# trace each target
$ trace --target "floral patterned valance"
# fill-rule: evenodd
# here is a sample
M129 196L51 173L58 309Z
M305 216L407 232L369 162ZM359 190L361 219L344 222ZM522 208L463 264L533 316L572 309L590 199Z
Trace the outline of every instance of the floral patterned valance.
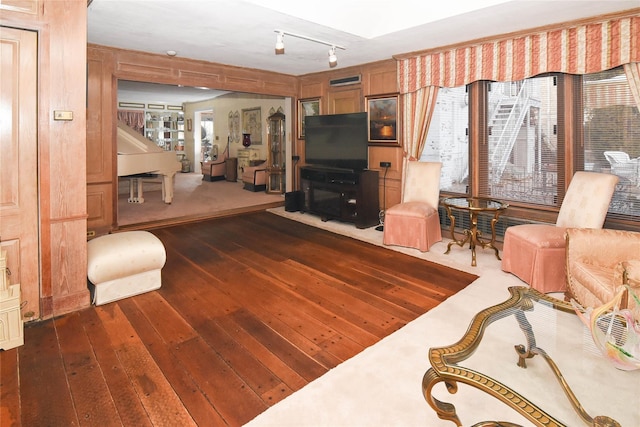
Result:
M598 72L628 63L640 62L640 13L635 15L570 27L555 29L507 39L502 39L398 60L398 74L401 93L408 93L427 86L452 87L461 86L477 80L505 81L514 81L548 72L559 72L573 74L584 74Z

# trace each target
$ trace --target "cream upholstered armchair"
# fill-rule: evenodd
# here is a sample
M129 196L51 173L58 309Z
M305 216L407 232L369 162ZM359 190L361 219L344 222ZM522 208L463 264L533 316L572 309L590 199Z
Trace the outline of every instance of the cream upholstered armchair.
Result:
M217 158L209 161L202 162L202 166L203 180L208 181L216 181L225 179L226 167L225 163L228 157L228 145L221 155L217 156Z
M567 228L602 228L615 187L619 178L611 174L581 171L576 173L570 183L560 209L556 224L525 224L508 227L505 233L502 258L502 270L514 274L532 287L543 293L554 292L564 292L566 288L565 245L565 232Z
M428 162L408 161L403 187L401 203L393 206L384 213L383 244L388 245L395 245L416 248L423 252L428 251L433 244L442 240L441 228L438 214L440 173L442 164L438 162Z
M623 284L627 283L636 294L640 296L640 233L631 231L604 229L566 229L566 264L568 284L568 295L574 298L584 307L598 307L611 301ZM629 307L634 305L628 300Z

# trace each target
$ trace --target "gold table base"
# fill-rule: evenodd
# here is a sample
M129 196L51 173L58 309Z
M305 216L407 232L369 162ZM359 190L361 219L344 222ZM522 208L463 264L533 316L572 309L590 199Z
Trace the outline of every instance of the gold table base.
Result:
M456 244L461 247L468 243L472 254L472 266L477 266L476 255L476 246L494 249L497 260L500 260L499 252L495 245L496 236L495 227L500 215L509 205L495 200L474 197L464 198L448 198L443 200L443 204L446 210L451 223L450 227L451 241L448 245L445 254L450 252L452 245ZM465 237L461 240L457 239L455 235L455 217L452 212L452 209L456 209L468 211L470 222L470 228L463 231ZM488 240L483 238L481 230L478 230L478 215L482 212L494 212L491 222L491 236ZM465 200L467 204L463 205L457 204L452 202ZM480 206L480 202L487 205L494 203L497 207Z
M575 411L587 426L602 427L621 427L618 422L607 416L592 417L585 411L554 362L544 350L537 347L532 328L524 314L533 308L533 300L545 300L557 309L573 313L572 305L547 296L527 287L510 287L511 299L482 311L475 316L465 336L457 343L448 347L433 348L429 350L429 359L432 367L424 374L422 384L423 396L440 419L452 421L458 426L462 426L453 404L438 400L431 393L436 384L443 382L448 392L452 394L457 393L458 383L467 384L491 395L509 406L538 426L563 427L564 424L529 401L514 390L488 376L476 371L466 369L458 364L472 355L480 344L486 327L494 321L510 316L515 316L528 344L514 346L518 357L517 365L526 369L526 359L539 355L547 362ZM479 426L514 426L514 424L491 421L475 424Z

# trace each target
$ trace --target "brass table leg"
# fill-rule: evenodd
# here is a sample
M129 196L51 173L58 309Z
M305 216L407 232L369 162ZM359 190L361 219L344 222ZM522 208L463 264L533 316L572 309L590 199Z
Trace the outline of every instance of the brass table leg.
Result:
M451 223L450 227L451 241L448 245L445 254L449 254L452 244L456 244L462 248L470 239L469 230L464 230L465 238L461 240L456 239L455 234L455 217L452 212L451 208L449 206L445 206L446 211Z
M495 255L498 260L502 260L499 255L499 250L495 246L496 234L495 225L499 218L501 211L496 211L491 221L491 236L490 240L482 240L482 232L480 231L476 231L476 243L482 247L483 249L487 248L491 248L495 251ZM477 220L474 226L477 230Z
M477 266L476 257L476 245L480 245L482 248L487 247L491 244L480 239L482 233L477 229L478 214L474 211L469 212L470 222L470 228L463 230L465 237L463 240L456 239L454 231L455 225L455 218L451 211L450 207L446 206L446 209L451 222L450 232L452 241L448 245L445 254L449 253L452 245L456 244L462 248L468 242L472 255L472 259L471 266ZM494 231L492 242L495 240L495 233Z
M483 243L479 239L479 234L481 234L477 227L477 221L478 215L474 210L469 213L470 219L470 228L469 232L470 236L470 240L469 244L472 254L472 259L471 266L477 266L476 257L476 245L479 244L484 247Z
M457 416L455 406L450 403L440 401L432 396L431 392L434 385L440 382L444 382L449 392L453 394L457 392L457 385L455 381L446 379L437 374L432 368L429 368L423 377L422 385L423 395L425 399L434 410L440 419L452 421L458 426L462 426L462 424Z
M526 369L526 360L538 355L544 359L559 383L569 401L576 412L587 425L595 427L622 427L619 423L610 417L601 415L592 417L588 414L581 404L556 364L550 356L541 348L537 347L533 330L523 311L517 311L515 316L520 327L525 336L527 343L526 345L516 345L515 350L518 356L517 366ZM527 302L525 301L524 308L527 309Z
M479 246L484 249L489 248L494 249L497 260L501 260L498 249L495 247L496 233L495 227L502 210L506 209L504 206L498 209L471 207L466 208L461 206L456 207L461 210L468 211L470 222L469 228L463 230L465 238L460 240L455 237L455 217L452 212L452 206L448 204L443 203L450 221L450 227L451 241L448 245L445 254L450 252L452 245L456 244L462 248L468 242L472 255L472 259L471 266L477 266L476 253L476 247ZM482 231L478 229L478 217L480 212L494 211L494 215L491 221L491 235L490 239L484 239Z

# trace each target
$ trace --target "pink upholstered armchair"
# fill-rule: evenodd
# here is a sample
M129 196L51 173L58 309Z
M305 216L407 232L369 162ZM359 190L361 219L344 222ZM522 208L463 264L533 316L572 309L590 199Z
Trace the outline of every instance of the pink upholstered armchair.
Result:
M525 224L508 227L505 233L502 258L502 270L514 274L533 288L543 293L554 292L563 292L567 289L565 261L565 232L567 228L586 228L599 229L603 226L610 202L618 180L617 176L610 174L580 171L576 173L570 183L560 209L556 224Z
M266 178L267 174L266 169L266 161L264 161L258 165L252 166L244 167L242 175L243 187L244 189L255 192L260 191L266 191Z
M383 241L384 245L395 245L416 248L423 252L428 251L433 244L442 240L441 229L438 212L441 163L437 162L428 162L408 161L404 179L401 203L393 206L386 211L384 216Z
M217 159L213 159L202 163L203 180L208 181L217 181L225 179L226 168L225 163L228 157L228 150L226 147L222 154L217 157Z
M585 307L597 307L611 301L623 284L628 284L636 294L640 296L640 233L631 231L604 229L566 229L566 261L568 281L568 294ZM635 306L628 300L629 307Z

